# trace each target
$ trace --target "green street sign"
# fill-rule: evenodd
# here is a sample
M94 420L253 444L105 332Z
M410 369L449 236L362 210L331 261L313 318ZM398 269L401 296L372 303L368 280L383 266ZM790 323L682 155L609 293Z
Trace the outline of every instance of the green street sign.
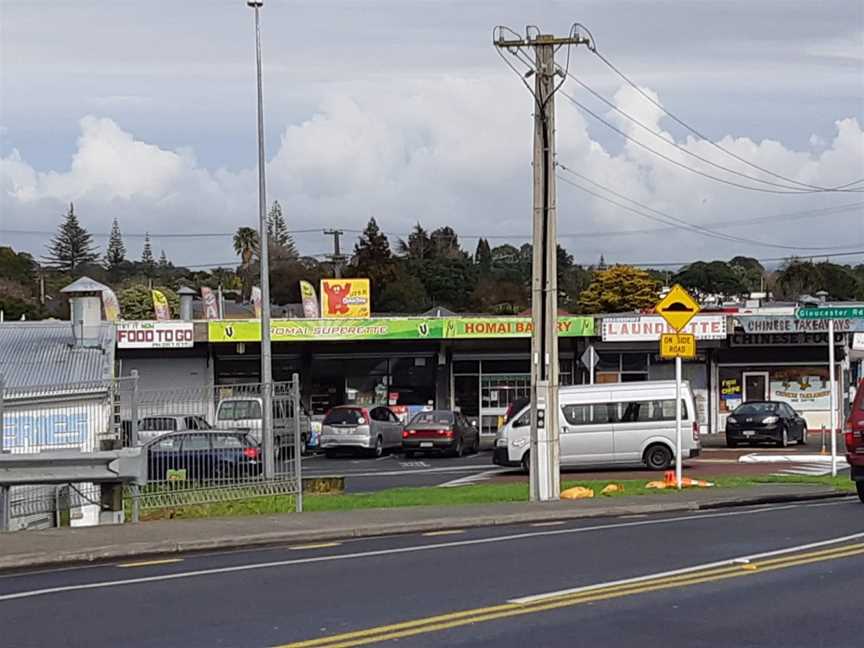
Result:
M857 307L823 307L797 308L795 314L796 318L802 320L828 320L859 319L864 318L864 307L861 306Z

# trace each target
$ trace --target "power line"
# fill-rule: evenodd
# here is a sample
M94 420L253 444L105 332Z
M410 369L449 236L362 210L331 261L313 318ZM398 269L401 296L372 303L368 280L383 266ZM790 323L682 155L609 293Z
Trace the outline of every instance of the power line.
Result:
M853 251L840 252L827 255L814 255L771 257L755 258L755 260L761 263L766 263L809 259L811 262L816 259L828 261L834 258L841 257L860 256L864 255L864 250L857 250ZM672 262L668 261L656 262L631 262L620 264L638 267L678 267L682 268L700 262L704 262L704 259L696 259L698 260ZM587 264L579 264L584 266Z
M220 238L233 237L236 232L209 232L187 233L149 233L122 233L122 238L145 238L149 235L150 239L181 238ZM7 234L42 235L53 236L57 231L13 229L9 229L3 228L0 232ZM287 230L287 234L323 233L325 231L319 227L314 229L309 229ZM92 237L103 238L110 238L110 233L97 232L99 233L90 233Z
M569 77L596 98L639 127L665 143L673 146L680 151L711 166L726 172L755 182L759 182L767 185L790 190L795 193L811 193L844 192L845 186L832 189L822 189L804 190L793 185L774 182L744 173L715 162L690 150L673 140L669 140L661 133L634 117L569 72ZM848 187L855 183L847 183ZM852 191L847 189L845 192Z
M691 126L651 97L596 49L596 44L593 40L589 48L600 60L643 97L669 117L690 132L719 150L747 165L774 177L806 188L824 191L838 190L851 185L860 183L864 178L833 188L823 187L816 185L812 185L792 179L758 165L729 150L720 144L715 142L695 128Z
M562 90L562 95L581 110L624 138L660 158L685 170L711 180L731 186L747 190L782 195L795 195L809 193L803 189L799 191L790 191L751 186L715 176L684 164L662 153L648 145L632 137ZM846 189L837 191L855 193L864 191L864 189Z
M559 163L557 166L563 170L609 193L657 215L653 216L608 198L562 176L557 176L564 182L609 203L648 219L670 225L670 221L675 222L689 230L708 237L727 241L780 249L799 250L818 250L847 249L849 245L839 246L794 246L765 242L748 238L739 237L712 230L705 227L692 224L684 220L648 206L607 187Z

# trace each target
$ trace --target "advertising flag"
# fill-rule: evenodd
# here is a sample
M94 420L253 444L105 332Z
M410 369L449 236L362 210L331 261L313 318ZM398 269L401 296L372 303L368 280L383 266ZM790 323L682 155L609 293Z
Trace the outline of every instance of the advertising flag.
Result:
M262 310L261 291L259 286L253 286L251 293L251 300L254 308L255 318L261 318Z
M219 315L217 299L212 290L208 287L201 287L201 293L205 308L205 319L218 319Z
M369 318L371 314L370 281L366 278L363 279L322 279L321 284L321 318Z
M120 306L117 296L111 288L105 287L102 292L102 300L106 321L117 321L120 317Z
M320 310L316 293L314 287L307 281L300 281L299 283L304 316L306 318L320 318Z
M172 319L171 316L170 306L166 297L160 290L151 290L155 314L157 320L168 320Z

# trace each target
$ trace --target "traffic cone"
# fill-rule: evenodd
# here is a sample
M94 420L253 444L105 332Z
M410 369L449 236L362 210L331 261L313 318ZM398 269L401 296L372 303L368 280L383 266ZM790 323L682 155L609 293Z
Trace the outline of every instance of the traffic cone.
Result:
M664 477L664 481L668 484L673 485L678 484L675 475L675 471L669 470L671 471L666 471Z

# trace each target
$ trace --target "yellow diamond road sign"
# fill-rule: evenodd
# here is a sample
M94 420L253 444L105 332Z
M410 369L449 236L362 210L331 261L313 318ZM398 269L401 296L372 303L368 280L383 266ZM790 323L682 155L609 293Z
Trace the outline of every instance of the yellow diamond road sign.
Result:
M701 308L695 300L684 288L676 284L670 291L657 305L655 309L658 314L676 331L681 331L690 321L694 316L700 312Z

